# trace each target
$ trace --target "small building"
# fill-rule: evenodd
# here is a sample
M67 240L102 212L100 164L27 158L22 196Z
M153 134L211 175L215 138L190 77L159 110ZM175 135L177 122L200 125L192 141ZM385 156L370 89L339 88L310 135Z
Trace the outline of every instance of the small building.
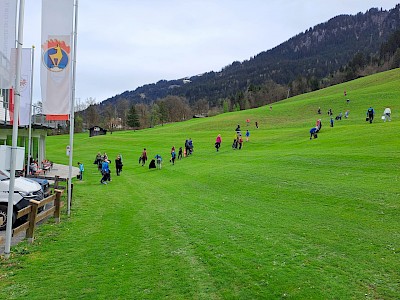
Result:
M204 118L208 117L208 114L204 113L200 113L202 114L197 114L193 115L193 118Z
M94 126L90 128L89 129L89 133L90 133L89 137L97 136L102 135L106 135L107 131L107 130L102 128L98 126Z

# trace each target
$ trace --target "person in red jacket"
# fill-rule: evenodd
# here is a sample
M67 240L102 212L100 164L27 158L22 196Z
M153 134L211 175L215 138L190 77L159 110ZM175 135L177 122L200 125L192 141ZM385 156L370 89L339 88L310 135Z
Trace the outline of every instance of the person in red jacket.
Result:
M147 160L147 154L146 149L145 147L140 158L139 163L141 162L142 166L144 166Z
M219 133L216 139L215 146L215 147L217 151L218 152L222 142L222 139L220 134Z

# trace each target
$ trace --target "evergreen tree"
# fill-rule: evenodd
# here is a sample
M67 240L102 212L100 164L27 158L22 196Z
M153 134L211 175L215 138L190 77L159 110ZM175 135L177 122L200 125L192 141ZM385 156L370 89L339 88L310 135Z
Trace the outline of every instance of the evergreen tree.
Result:
M133 128L137 128L141 126L140 125L139 117L137 113L134 105L132 105L128 113L127 120L128 127L129 126Z
M162 127L164 124L168 119L168 112L165 101L160 101L158 102L159 110L159 118L161 122Z

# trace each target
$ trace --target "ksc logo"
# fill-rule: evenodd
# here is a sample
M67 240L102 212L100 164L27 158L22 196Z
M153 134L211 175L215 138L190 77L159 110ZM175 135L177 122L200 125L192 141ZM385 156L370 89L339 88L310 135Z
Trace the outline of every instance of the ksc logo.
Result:
M54 40L50 40L42 46L43 50L43 63L50 71L57 72L63 71L68 65L70 60L69 56L70 52L70 46L67 46L64 41L60 41L56 39Z

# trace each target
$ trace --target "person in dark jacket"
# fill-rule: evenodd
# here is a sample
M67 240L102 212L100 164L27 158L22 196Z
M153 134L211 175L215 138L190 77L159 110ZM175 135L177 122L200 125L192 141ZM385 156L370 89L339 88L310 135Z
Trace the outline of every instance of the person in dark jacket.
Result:
M152 159L149 164L149 169L153 169L154 168L155 170L156 166L155 159Z
M179 149L178 156L178 160L181 160L183 156L183 150L181 146Z
M117 176L120 176L120 174L122 171L123 163L122 165L122 160L120 155L117 155L116 160L115 158L116 172Z
M375 115L374 109L371 107L369 107L367 111L367 122L368 120L370 124L371 124L374 118L374 113Z

